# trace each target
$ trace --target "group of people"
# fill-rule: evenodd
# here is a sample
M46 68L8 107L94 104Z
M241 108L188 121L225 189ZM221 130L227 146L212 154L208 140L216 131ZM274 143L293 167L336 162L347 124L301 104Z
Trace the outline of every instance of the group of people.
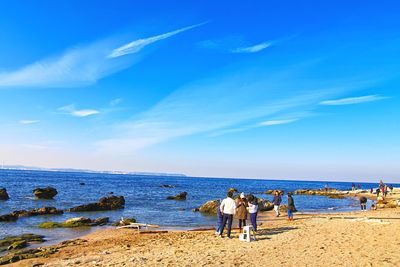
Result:
M234 217L238 220L238 224L240 232L242 231L242 227L246 226L246 221L249 213L250 217L250 221L254 232L257 232L257 230L258 199L253 195L249 195L246 197L243 191L236 200L234 200L232 191L228 191L226 198L222 200L221 204L217 208L217 218L218 218L216 230L216 234L221 238L226 226L227 230L227 237L230 238L231 234L232 225ZM287 212L289 221L293 221L293 213L295 210L294 201L291 193L290 192L286 195L288 196ZM274 210L278 218L280 215L280 207L282 200L281 196L281 192L275 191L273 200Z

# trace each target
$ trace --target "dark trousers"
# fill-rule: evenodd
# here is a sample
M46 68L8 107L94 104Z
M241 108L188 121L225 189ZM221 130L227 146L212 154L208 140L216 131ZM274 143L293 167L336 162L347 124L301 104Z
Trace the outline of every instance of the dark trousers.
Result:
M233 215L231 214L225 214L223 215L222 226L220 231L220 235L222 235L227 222L227 236L230 237L232 224L233 220Z
M241 230L243 225L243 227L246 226L246 220L244 219L239 219L239 227Z
M362 203L360 204L361 206L361 210L366 210L366 203Z
M257 212L255 213L250 213L250 217L251 223L253 227L254 231L257 231L257 225L256 220L257 216Z

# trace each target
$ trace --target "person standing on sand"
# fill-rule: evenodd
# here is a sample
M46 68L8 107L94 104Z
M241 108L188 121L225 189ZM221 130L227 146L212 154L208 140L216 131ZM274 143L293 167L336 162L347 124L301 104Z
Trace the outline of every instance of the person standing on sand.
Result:
M239 221L239 228L241 233L242 227L246 226L247 215L248 211L247 212L248 205L247 198L246 200L245 196L243 192L239 195L241 196L236 200L236 217Z
M362 211L366 211L366 207L367 199L365 196L361 196L359 200L360 200L360 204L361 208Z
M218 235L220 232L222 225L223 218L223 214L220 209L220 206L218 206L217 209L217 225L215 234Z
M275 191L274 193L274 197L272 203L273 201L274 206L274 210L276 214L276 217L279 217L280 215L280 206L282 199L280 195L280 192L279 191Z
M222 237L223 232L226 225L227 223L227 237L230 238L233 216L234 215L236 210L236 206L235 202L232 198L233 196L233 192L229 191L227 194L227 198L225 198L222 202L220 206L220 210L223 215L222 225L219 233L219 237Z
M257 198L252 195L250 195L248 199L249 203L248 204L248 209L250 216L250 220L253 227L255 233L257 230L257 224L256 222L258 210L258 202Z
M295 208L294 200L292 196L292 193L290 192L287 193L288 198L287 211L288 216L288 220L291 221L293 220L293 213L296 209Z

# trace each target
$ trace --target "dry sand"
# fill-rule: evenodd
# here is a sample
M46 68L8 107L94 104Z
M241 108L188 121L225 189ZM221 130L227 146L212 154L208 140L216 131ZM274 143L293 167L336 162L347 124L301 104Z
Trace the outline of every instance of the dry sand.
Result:
M316 215L298 215L296 221L288 222L283 218L274 218L270 212L259 217L263 222L259 230L258 241L247 243L238 240L238 230L233 232L233 239L215 237L214 231L201 231L197 232L179 231L165 233L139 234L133 229L108 229L100 230L82 238L78 245L73 245L62 248L55 254L51 255L47 258L40 258L25 260L13 264L9 266L33 266L38 263L44 266L197 266L330 266L400 266L400 218L400 208L376 211L345 213L333 215L322 214ZM366 216L370 217L386 219L367 219Z

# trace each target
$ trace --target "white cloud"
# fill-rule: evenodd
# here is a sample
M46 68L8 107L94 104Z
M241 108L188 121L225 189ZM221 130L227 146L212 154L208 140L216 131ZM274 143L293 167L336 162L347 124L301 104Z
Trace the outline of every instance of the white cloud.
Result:
M193 25L186 27L173 31L155 36L150 37L136 40L115 49L107 56L110 58L114 58L122 56L129 54L136 53L143 49L146 46L153 43L161 40L166 39L180 33L200 26L206 23L201 23L199 24Z
M270 126L275 125L286 124L297 121L299 119L288 119L284 120L272 120L264 121L259 124L261 126Z
M270 42L264 42L262 43L247 47L243 47L234 49L230 52L234 53L254 53L259 52L271 46L272 43Z
M381 96L377 95L366 95L368 96L353 97L338 99L332 100L328 100L322 101L321 100L320 105L346 105L362 103L376 101L388 98L388 97Z
M82 109L80 110L76 109L74 105L72 104L70 105L69 105L59 108L59 111L65 112L63 113L66 114L77 117L85 117L95 115L100 113L100 111L93 109Z
M121 103L123 100L122 98L118 98L111 100L109 103L110 107L111 105L112 107L117 105Z
M20 120L19 123L22 124L33 124L38 123L41 121L39 120Z
M153 43L170 37L184 31L200 26L201 24L191 26L187 27L163 34L143 39L139 39L115 49L115 47L120 41L111 39L100 41L84 46L73 48L58 56L43 59L13 71L0 72L0 87L74 87L91 84L104 77L127 68L138 62L140 59L139 55L122 57L122 56L137 53L146 46Z

